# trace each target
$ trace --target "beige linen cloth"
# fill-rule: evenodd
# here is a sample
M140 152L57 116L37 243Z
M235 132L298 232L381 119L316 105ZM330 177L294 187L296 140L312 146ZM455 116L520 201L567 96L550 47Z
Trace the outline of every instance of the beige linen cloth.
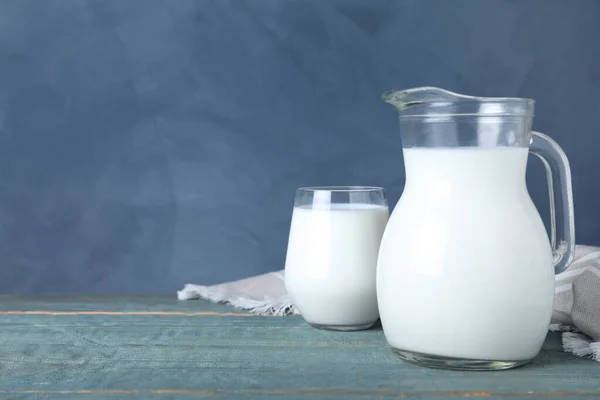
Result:
M578 356L586 356L600 362L600 247L577 245L574 260L567 270L556 276L555 301L550 330L563 332L563 349ZM210 286L188 284L178 292L178 300L204 299L214 302L221 302L262 315L290 315L299 314L284 286L284 271L276 271L242 280Z

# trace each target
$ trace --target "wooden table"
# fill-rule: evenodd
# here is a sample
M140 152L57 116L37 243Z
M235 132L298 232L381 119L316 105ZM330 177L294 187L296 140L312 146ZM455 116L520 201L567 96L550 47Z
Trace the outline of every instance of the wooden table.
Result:
M541 354L533 364L513 370L494 372L462 372L434 370L403 363L387 346L380 328L350 333L334 333L311 328L299 317L260 317L222 305L215 305L201 301L179 302L172 297L45 297L25 298L0 296L0 399L188 399L368 399L445 399L483 397L492 399L559 398L600 399L600 363L563 353L558 335L550 334Z

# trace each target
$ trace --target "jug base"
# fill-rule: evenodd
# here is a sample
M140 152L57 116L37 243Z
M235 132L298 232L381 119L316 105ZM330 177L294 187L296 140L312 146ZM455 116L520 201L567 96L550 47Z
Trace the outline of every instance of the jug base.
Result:
M490 371L512 369L527 364L534 359L505 361L488 360L466 359L431 355L398 349L393 349L396 354L403 360L412 364L431 368L468 371Z
M337 331L341 331L345 332L354 331L365 330L371 328L375 323L375 321L370 323L358 325L331 325L321 324L309 323L309 325L317 329L324 330Z

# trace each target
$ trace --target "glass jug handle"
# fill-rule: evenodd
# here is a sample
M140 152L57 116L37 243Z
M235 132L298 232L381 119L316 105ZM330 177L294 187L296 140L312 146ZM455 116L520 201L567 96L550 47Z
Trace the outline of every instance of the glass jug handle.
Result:
M542 161L546 169L550 204L551 240L555 273L563 272L569 266L573 259L575 247L574 212L574 208L570 168L567 156L559 145L547 135L533 131L530 147L530 151Z

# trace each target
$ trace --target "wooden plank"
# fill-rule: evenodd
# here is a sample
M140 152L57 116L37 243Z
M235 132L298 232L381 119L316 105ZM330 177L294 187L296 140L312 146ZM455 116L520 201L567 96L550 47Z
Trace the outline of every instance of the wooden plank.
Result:
M543 354L531 365L513 370L498 372L463 372L431 370L403 363L388 348L380 328L360 332L342 333L315 330L304 323L300 317L268 317L252 316L229 307L199 301L181 302L156 297L137 300L128 297L107 299L69 298L55 302L51 300L3 298L0 327L0 398L71 398L75 399L146 398L188 399L192 398L255 399L272 398L301 399L368 398L389 399L393 398L440 399L475 397L498 398L532 398L545 397L600 398L600 364L590 360L577 358L562 352L558 335L551 334L545 344ZM139 314L143 310L161 310L161 315ZM23 311L41 310L51 313L23 313ZM190 316L180 312L198 313Z
M0 295L0 316L3 312L28 311L55 311L63 312L74 311L91 312L95 311L122 312L181 312L185 313L204 312L233 313L245 315L253 315L249 313L235 309L223 304L217 304L201 301L180 301L174 296L153 296L141 295L119 296L43 296L29 297Z

